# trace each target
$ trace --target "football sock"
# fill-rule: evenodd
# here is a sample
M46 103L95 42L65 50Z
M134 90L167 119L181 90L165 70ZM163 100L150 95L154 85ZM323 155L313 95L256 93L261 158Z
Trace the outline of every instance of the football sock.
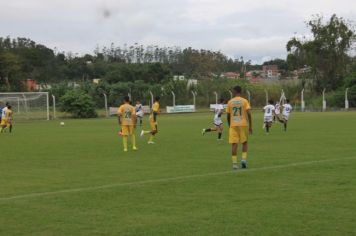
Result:
M142 126L142 119L140 119L140 126Z
M135 148L136 146L136 139L135 135L132 135L131 137L132 147Z
M269 125L266 125L266 132L269 133Z
M128 142L128 137L127 136L123 136L123 144L124 150L127 150Z
M10 125L9 130L10 134L12 131L12 125Z
M222 133L220 131L218 134L218 139L221 139Z
M154 138L154 135L151 135L149 139L149 142L153 142Z
M235 155L233 156L232 157L232 162L233 164L237 164L237 156Z
M284 123L284 128L285 132L287 129L287 125L288 124Z
M247 152L242 152L242 161L246 162L247 158Z
M205 128L205 132L211 132L211 128L207 128L206 130Z

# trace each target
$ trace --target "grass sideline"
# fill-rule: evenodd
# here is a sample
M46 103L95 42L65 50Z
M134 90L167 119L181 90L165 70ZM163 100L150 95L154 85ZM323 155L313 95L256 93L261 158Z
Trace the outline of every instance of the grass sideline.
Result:
M231 171L230 149L227 143L227 132L223 133L225 142L217 142L215 132L201 137L200 130L211 125L212 114L191 114L165 115L159 118L159 134L156 145L146 145L147 137L138 141L139 152L123 153L121 140L117 136L116 119L65 120L66 125L61 127L58 120L16 124L13 134L0 134L0 235L233 235L351 235L356 233L354 222L356 215L356 171L356 147L354 143L356 136L355 113L298 113L292 114L288 133L284 133L280 125L276 123L268 137L262 131L262 114L254 112L254 134L250 140L250 150L248 159L249 169L235 173ZM57 194L55 193L73 189L85 189L82 191L70 191ZM40 195L29 197L12 198L36 193Z

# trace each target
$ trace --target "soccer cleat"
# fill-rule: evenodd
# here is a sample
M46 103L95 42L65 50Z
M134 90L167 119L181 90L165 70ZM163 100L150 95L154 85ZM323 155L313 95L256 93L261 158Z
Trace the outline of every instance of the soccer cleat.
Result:
M124 152L127 152L129 150L125 149L124 148Z
M139 149L136 147L131 148L135 151L137 151Z
M246 161L241 161L241 165L242 169L246 169L247 167Z
M156 143L152 141L148 141L148 144L154 144Z
M235 162L235 164L233 164L233 170L238 170L238 166Z
M204 130L203 128L201 133L203 136L206 132L205 128Z
M141 130L140 137L143 137L144 135L144 130Z
M217 139L217 141L223 141L222 137L221 139Z

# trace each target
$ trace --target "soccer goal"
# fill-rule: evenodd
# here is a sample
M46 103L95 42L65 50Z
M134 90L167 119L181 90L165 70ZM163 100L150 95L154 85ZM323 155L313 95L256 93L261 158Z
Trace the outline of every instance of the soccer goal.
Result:
M9 93L0 93L0 103L4 104L9 103L12 107L14 114L15 119L43 119L50 120L49 109L49 96L48 92L13 92Z

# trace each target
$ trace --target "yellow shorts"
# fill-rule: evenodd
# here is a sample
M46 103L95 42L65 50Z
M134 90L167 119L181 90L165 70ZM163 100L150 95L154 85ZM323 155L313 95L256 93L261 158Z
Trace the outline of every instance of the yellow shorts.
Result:
M124 136L132 135L134 132L134 126L132 125L122 125L121 128L123 137Z
M151 131L157 131L157 122L155 122L150 120L150 123Z
M236 127L230 127L229 130L229 142L230 144L239 143L244 143L248 141L248 127L246 126L240 126Z
M6 127L10 126L11 122L9 121L5 118L4 117L1 121L1 122L0 126L5 127Z

